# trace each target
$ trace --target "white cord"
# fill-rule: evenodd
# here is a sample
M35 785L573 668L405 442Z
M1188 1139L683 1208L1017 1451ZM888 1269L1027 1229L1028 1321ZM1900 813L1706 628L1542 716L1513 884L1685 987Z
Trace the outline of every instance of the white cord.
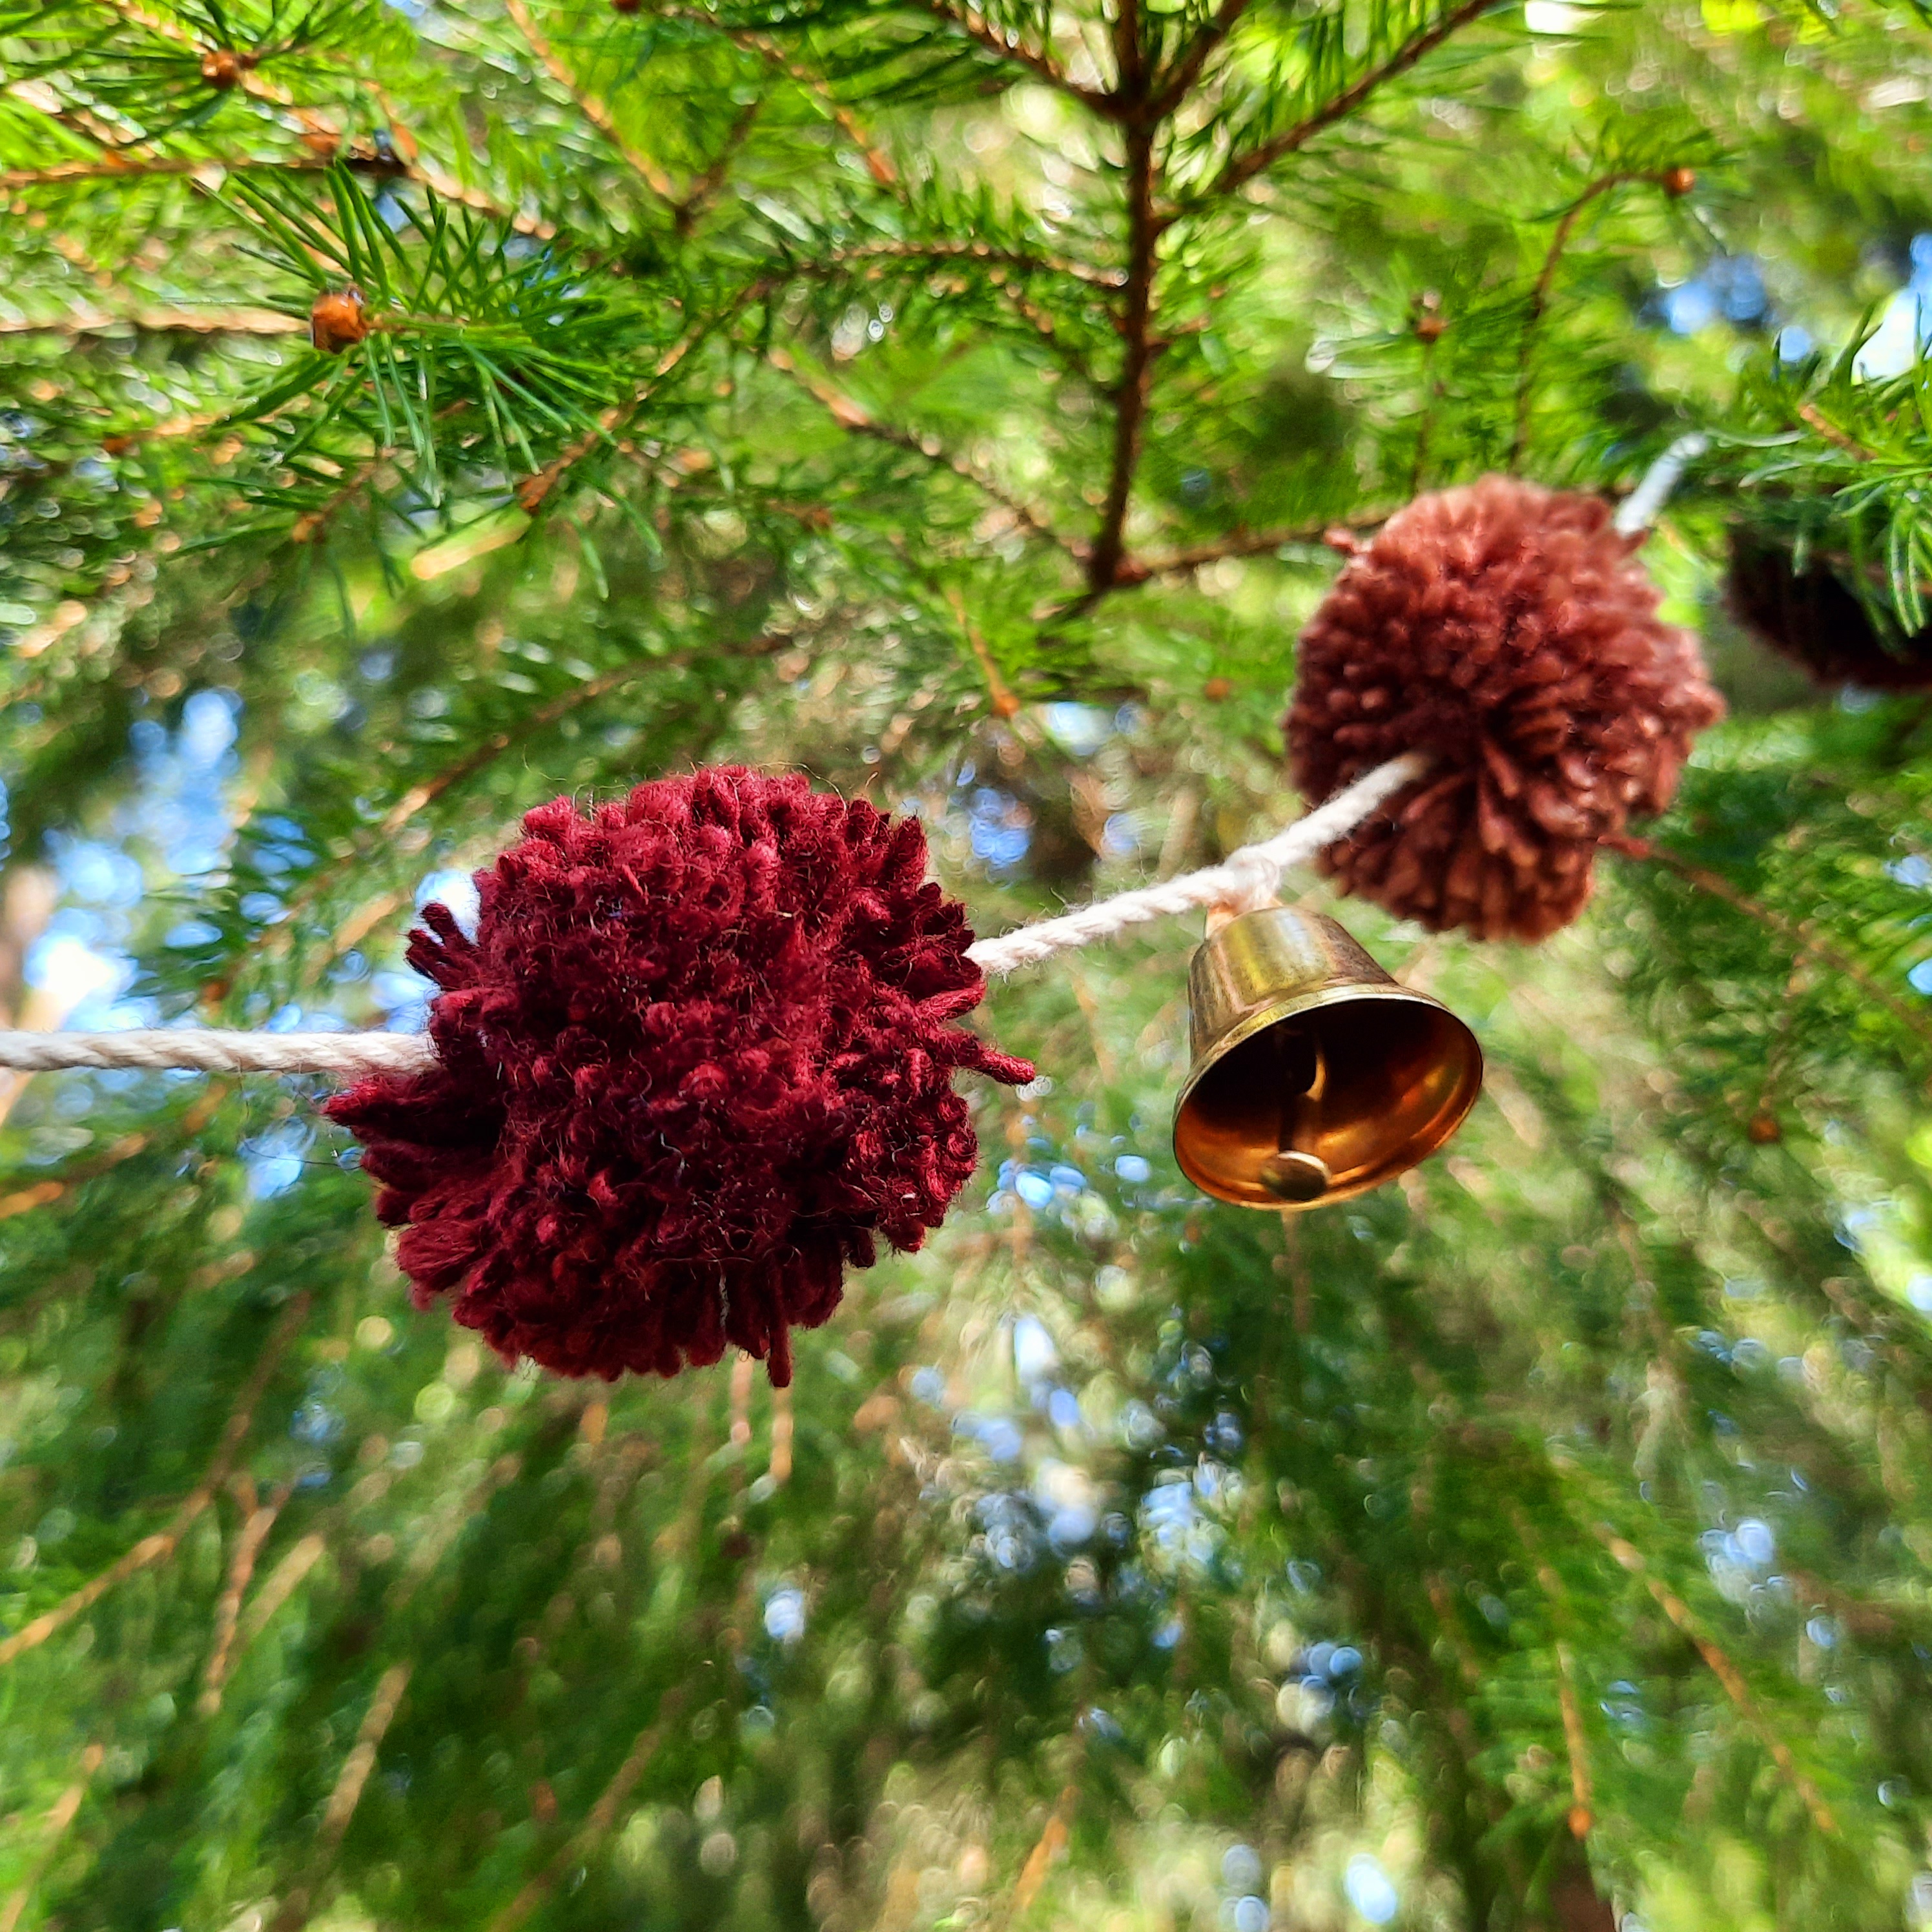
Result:
M1064 951L1115 936L1134 925L1214 904L1244 910L1274 898L1285 869L1307 861L1370 817L1396 792L1423 775L1432 761L1426 754L1411 753L1381 765L1269 841L1239 850L1220 865L1115 897L974 944L966 956L988 974L1005 974Z
M30 1072L74 1068L189 1069L208 1072L324 1072L352 1077L377 1072L416 1072L435 1064L435 1048L428 1034L382 1032L308 1033L183 1028L86 1032L0 1031L0 1066Z
M1688 465L1709 448L1709 437L1700 432L1690 432L1676 439L1655 460L1616 513L1612 524L1618 534L1633 538L1646 532L1659 517Z
M1429 768L1428 755L1410 753L1380 766L1270 840L1238 850L1222 864L1111 898L974 944L966 955L986 974L1003 975L1065 950L1090 944L1158 918L1216 904L1243 910L1271 900L1286 868L1306 862L1349 832ZM428 1034L380 1032L290 1033L188 1028L44 1033L0 1030L0 1067L32 1072L75 1068L189 1069L208 1072L320 1072L351 1078L376 1072L416 1072L435 1064L436 1051Z

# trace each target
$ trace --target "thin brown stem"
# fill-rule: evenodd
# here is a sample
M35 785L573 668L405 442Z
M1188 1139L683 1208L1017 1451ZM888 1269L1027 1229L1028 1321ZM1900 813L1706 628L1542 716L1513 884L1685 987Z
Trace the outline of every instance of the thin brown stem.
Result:
M1232 158L1198 198L1209 200L1232 194L1328 128L1349 118L1382 86L1406 71L1494 4L1494 0L1460 0L1427 28L1412 38L1381 64L1361 74L1353 83L1294 127L1246 153Z
M636 1785L662 1744L667 1729L684 1702L684 1692L675 1687L661 1699L657 1718L642 1731L593 1805L583 1826L490 1922L485 1932L514 1932L543 1902L565 1876L586 1862L609 1834Z
M623 135L606 102L582 86L540 29L524 0L506 0L506 12L531 50L554 80L567 92L580 110L632 169L659 198L676 208L679 199L674 183L653 159L639 149Z
M0 335L61 334L76 338L122 332L278 336L306 332L308 324L302 318L271 310L249 308L200 310L157 307L118 314L94 310L76 310L47 320L0 320Z
M1646 1574L1646 1558L1632 1545L1600 1525L1597 1534L1621 1567L1639 1576L1670 1621L1690 1641L1736 1708L1799 1797L1818 1830L1834 1835L1839 1829L1835 1817L1810 1778L1799 1768L1788 1744L1767 1721L1734 1661L1702 1629L1689 1607L1658 1580Z
M1067 277L1098 290L1112 293L1124 286L1126 276L1120 270L1097 268L1064 256L1000 248L980 242L880 242L835 250L824 259L828 269L865 262L971 261L1035 272L1048 272Z
M171 1556L222 1486L252 1423L254 1412L286 1350L299 1334L310 1299L304 1291L292 1299L266 1342L243 1391L224 1426L215 1452L201 1481L184 1498L164 1529L142 1539L115 1563L0 1644L0 1666L46 1641L121 1582Z
M14 1932L38 1886L51 1867L67 1833L78 1814L88 1788L105 1756L100 1744L91 1743L82 1752L79 1776L64 1790L48 1811L44 1839L14 1892L0 1907L0 1932Z
M1560 266L1578 219L1593 202L1617 187L1648 177L1618 170L1594 179L1560 215L1530 298L1520 340L1515 399L1515 418L1509 465L1512 473L1519 470L1527 448L1532 388L1532 377L1534 346Z
M1109 478L1098 527L1087 555L1089 590L1102 593L1117 584L1126 554L1126 526L1141 450L1154 365L1158 352L1154 333L1154 286L1159 266L1159 241L1163 224L1156 209L1156 132L1151 126L1136 124L1125 130L1125 176L1129 230L1128 268L1118 324L1124 345L1120 371L1114 392L1114 425Z
M745 142L764 103L756 98L741 110L712 163L694 179L688 190L674 205L674 226L680 236L687 236L694 230L702 215L724 183L733 160Z
M1026 70L1038 80L1083 103L1096 113L1111 118L1121 118L1121 104L1117 96L1074 81L1048 52L1029 46L1016 37L1011 39L970 5L953 5L944 0L915 0L925 10L950 25L985 50Z
M1039 514L971 464L947 452L937 442L874 418L862 406L811 370L801 368L788 352L779 347L768 352L767 360L820 402L841 426L852 434L898 448L947 470L970 483L1010 514L1022 529L1077 559L1084 555L1082 545L1055 531Z
M1318 544L1331 530L1374 527L1385 520L1390 512L1373 512L1346 519L1339 526L1335 520L1297 527L1238 531L1194 545L1143 557L1125 557L1112 588L1130 588L1156 578L1183 574L1220 560L1269 555L1288 544Z
M244 1518L236 1537L223 1593L217 1602L212 1642L197 1708L201 1715L211 1718L220 1710L223 1687L232 1662L241 1605L262 1547L289 1493L286 1486L281 1486L266 1503L244 1502Z
M1810 921L1795 921L1748 896L1718 874L1643 839L1621 835L1599 842L1624 856L1657 862L1772 932L1804 954L1829 964L1850 979L1915 1032L1932 1039L1932 1020L1912 1007L1876 979L1867 967L1816 933Z
M378 1757L381 1744L398 1712L412 1672L413 1665L406 1662L391 1666L378 1681L354 1744L344 1762L325 1808L316 1839L318 1864L324 1868L346 1832ZM304 1883L293 1888L272 1922L271 1932L296 1932L308 1922L314 1887Z

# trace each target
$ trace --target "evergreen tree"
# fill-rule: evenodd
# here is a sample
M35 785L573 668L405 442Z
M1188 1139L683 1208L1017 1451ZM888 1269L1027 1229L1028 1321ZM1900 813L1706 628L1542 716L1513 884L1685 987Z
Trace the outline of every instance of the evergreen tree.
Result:
M1202 862L1294 816L1279 730L1300 628L1336 566L1322 536L1490 470L1616 496L1687 430L1708 436L1644 555L1732 700L1646 842L1604 860L1586 916L1542 946L1480 945L1340 906L1385 964L1468 1018L1489 1060L1487 1096L1450 1153L1349 1204L1282 1220L1204 1202L1168 1150L1192 934L1172 922L995 988L988 1023L1043 1073L1018 1094L974 1082L985 1172L925 1252L862 1273L778 1392L745 1359L670 1381L579 1384L502 1368L440 1312L414 1312L317 1078L44 1074L0 1094L0 1928L254 1932L412 1928L1444 1928L1488 1932L1932 1924L1932 1166L1928 710L1910 688L1932 569L1932 367L1917 351L1932 270L1932 22L1880 0L1664 0L1601 10L1544 0L0 0L0 608L8 838L0 979L14 1024L417 1024L427 988L401 959L414 907L464 891L530 806L730 758L917 811L980 931ZM1858 684L1816 686L1738 628L1723 594L1736 556L1738 602L1797 648L1863 640Z

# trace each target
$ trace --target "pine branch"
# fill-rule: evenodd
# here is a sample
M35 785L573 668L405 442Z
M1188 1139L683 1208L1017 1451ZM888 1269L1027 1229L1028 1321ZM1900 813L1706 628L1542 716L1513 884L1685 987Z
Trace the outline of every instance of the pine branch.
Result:
M254 1412L289 1347L297 1339L308 1312L310 1298L305 1290L292 1297L269 1336L247 1384L224 1428L215 1454L200 1484L187 1496L165 1528L140 1540L116 1562L0 1643L0 1666L43 1643L121 1582L172 1556L186 1534L216 1496L253 1423Z
M1205 202L1232 194L1328 129L1352 117L1384 84L1401 76L1496 3L1496 0L1459 0L1438 19L1297 124L1250 151L1232 158L1220 173L1192 202Z
M1690 1641L1750 1728L1753 1730L1804 1806L1818 1829L1829 1836L1838 1834L1838 1822L1811 1779L1798 1765L1789 1745L1770 1724L1732 1660L1703 1631L1688 1606L1648 1571L1643 1554L1604 1525L1598 1525L1595 1532L1622 1568L1639 1577L1671 1622Z
M203 1717L213 1717L220 1708L223 1688L232 1662L241 1605L261 1548L290 1493L287 1485L280 1485L268 1502L256 1504L250 1497L243 1502L244 1520L236 1536L224 1588L217 1603L209 1651L196 1708Z
M12 320L0 317L0 336L51 334L77 338L122 332L283 336L307 333L308 324L301 318L271 310L247 308L200 310L175 308L152 308L119 314L91 310L74 310L56 318Z
M1658 862L1699 889L1714 896L1790 944L1801 953L1823 961L1849 977L1913 1031L1932 1041L1932 1016L1915 1010L1882 982L1864 966L1829 940L1820 937L1812 921L1796 922L1741 891L1718 873L1686 860L1668 849L1635 837L1618 836L1600 841L1605 847L1628 857Z
M1083 545L1057 532L1045 518L975 466L946 452L936 441L877 420L863 406L814 372L801 368L788 351L776 347L767 352L766 359L820 403L842 427L852 434L899 448L948 470L977 489L1007 512L1027 534L1046 542L1077 561L1085 554Z
M1192 92L1209 60L1234 31L1252 3L1252 0L1223 0L1214 17L1198 34L1170 72L1160 77L1143 112L1148 120L1162 120L1172 114Z
M318 1862L325 1867L346 1832L377 1759L382 1740L397 1714L413 1672L413 1663L406 1662L389 1666L376 1683L355 1744L344 1760L326 1806L316 1836ZM271 1932L298 1932L308 1922L312 1887L300 1885L293 1890L271 1922Z
M682 1686L673 1686L659 1700L657 1717L639 1735L592 1806L584 1824L549 1861L489 1922L485 1932L514 1932L572 1870L586 1864L609 1835L638 1782L664 1743L666 1732L687 1699Z
M1124 271L1099 269L1066 256L997 247L978 241L890 241L856 244L834 250L824 259L829 268L874 262L938 262L968 261L1066 277L1096 290L1112 293L1121 289L1126 281Z
M66 1834L77 1816L92 1781L106 1756L100 1744L89 1744L81 1753L79 1776L62 1791L47 1813L42 1840L18 1886L0 1909L0 1932L15 1932L35 1891L52 1864Z
M1142 447L1142 433L1157 348L1153 333L1154 284L1159 267L1158 244L1163 224L1156 210L1156 134L1148 125L1134 124L1126 129L1124 184L1129 232L1127 271L1118 322L1123 344L1121 368L1113 393L1114 420L1110 471L1098 528L1087 552L1087 574L1090 592L1103 592L1116 585L1125 554L1125 527Z
M525 0L503 0L507 13L538 60L629 166L659 199L676 210L680 200L674 183L656 161L625 137L606 103L580 83L538 27Z
M1516 380L1514 427L1509 460L1511 472L1519 470L1527 448L1532 394L1532 360L1540 327L1546 314L1556 278L1577 220L1592 203L1618 186L1655 177L1628 171L1612 171L1592 180L1559 217L1538 279L1532 289L1520 338Z
M1016 35L1010 38L969 4L952 4L950 0L910 0L1002 61L1018 65L1034 78L1109 118L1122 118L1122 106L1117 95L1075 82L1048 51L1029 46Z

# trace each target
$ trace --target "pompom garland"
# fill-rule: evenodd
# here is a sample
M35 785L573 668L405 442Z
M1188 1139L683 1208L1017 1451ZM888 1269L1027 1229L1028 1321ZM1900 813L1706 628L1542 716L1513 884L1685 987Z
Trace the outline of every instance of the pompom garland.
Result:
M926 879L922 828L784 779L724 767L647 784L586 818L562 799L526 815L524 840L478 877L482 906L473 940L442 905L427 907L409 958L441 988L430 1012L438 1061L420 1072L367 1078L328 1104L362 1142L385 1222L406 1226L397 1253L420 1306L448 1293L456 1321L481 1332L506 1360L524 1355L565 1375L673 1374L737 1346L765 1360L775 1384L790 1379L790 1328L822 1324L839 1303L844 1268L871 1264L879 1243L916 1250L974 1170L976 1141L951 1076L962 1068L1018 1084L1033 1071L955 1024L983 994L962 907Z
M1828 560L1814 554L1800 570L1792 548L1773 538L1740 528L1732 533L1727 592L1732 613L1753 634L1804 667L1820 682L1834 686L1850 682L1873 691L1894 692L1932 688L1932 626L1887 646L1862 602Z
M1461 927L1480 938L1540 939L1575 917L1589 896L1597 841L1669 803L1694 734L1724 715L1693 638L1657 618L1658 595L1602 500L1492 476L1415 500L1352 558L1302 637L1287 730L1294 782L1311 801L1323 800L1391 755L1414 750L1434 754L1435 767L1390 810L1331 849L1324 862L1343 886L1436 930Z

